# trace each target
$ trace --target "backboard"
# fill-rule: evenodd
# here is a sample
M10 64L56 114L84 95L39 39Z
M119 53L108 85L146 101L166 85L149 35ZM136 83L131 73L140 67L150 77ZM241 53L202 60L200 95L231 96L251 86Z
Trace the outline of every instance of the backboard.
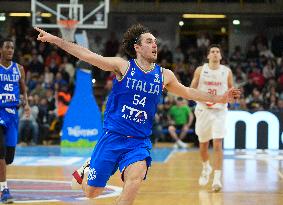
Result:
M59 28L58 21L63 20L67 20L69 19L78 21L77 29L104 29L108 27L109 0L59 0L55 1L45 0L31 0L32 21L32 25L37 27L44 28Z

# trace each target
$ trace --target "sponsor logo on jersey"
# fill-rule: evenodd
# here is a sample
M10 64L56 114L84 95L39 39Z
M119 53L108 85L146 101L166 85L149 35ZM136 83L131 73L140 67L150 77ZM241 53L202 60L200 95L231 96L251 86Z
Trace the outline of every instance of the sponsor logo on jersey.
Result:
M13 102L16 101L16 97L15 94L9 94L3 93L5 94L0 94L0 102L3 103Z
M13 74L18 74L18 71L16 67L13 67Z
M125 113L121 116L125 119L126 119L139 123L144 124L145 122L148 118L147 113L144 111L139 110L135 108L129 107L131 106L124 105L122 109L122 113Z
M134 76L135 72L135 68L132 68L131 75L132 76Z
M155 74L155 77L154 82L159 83L160 83L159 75L157 74Z
M92 181L92 180L96 179L97 172L96 172L95 168L91 168L89 169L88 180Z

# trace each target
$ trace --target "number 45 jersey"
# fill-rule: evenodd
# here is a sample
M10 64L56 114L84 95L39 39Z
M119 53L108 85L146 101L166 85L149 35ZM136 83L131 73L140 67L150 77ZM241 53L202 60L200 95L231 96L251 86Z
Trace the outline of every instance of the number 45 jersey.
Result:
M20 94L20 79L21 75L17 63L13 62L12 61L10 67L6 67L0 64L0 108L7 108L14 107L18 106L19 102Z
M128 63L128 67L126 72L121 79L114 78L113 83L113 87L111 92L109 95L104 116L104 128L123 135L141 138L145 138L151 135L154 118L163 89L163 75L162 68L156 64L148 71L142 70L134 59L131 59Z

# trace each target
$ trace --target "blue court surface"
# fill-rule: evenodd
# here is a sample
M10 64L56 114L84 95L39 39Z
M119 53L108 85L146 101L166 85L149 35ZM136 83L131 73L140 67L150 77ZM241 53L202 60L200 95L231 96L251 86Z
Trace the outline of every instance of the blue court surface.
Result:
M92 152L93 148L63 148L59 146L28 146L24 147L18 146L16 149L16 156L13 165L28 166L60 166L79 165L89 157L90 157ZM165 162L173 151L173 149L165 147L166 148L152 148L151 155L153 159L153 162L157 162L160 163Z

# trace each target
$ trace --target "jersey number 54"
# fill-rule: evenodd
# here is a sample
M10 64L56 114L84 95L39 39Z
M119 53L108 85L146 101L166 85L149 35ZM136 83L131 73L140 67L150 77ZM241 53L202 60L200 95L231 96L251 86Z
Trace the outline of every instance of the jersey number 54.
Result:
M143 97L143 98L139 95L135 94L134 96L133 103L135 105L139 105L139 104L143 106L144 107L145 107L146 99L146 97Z

